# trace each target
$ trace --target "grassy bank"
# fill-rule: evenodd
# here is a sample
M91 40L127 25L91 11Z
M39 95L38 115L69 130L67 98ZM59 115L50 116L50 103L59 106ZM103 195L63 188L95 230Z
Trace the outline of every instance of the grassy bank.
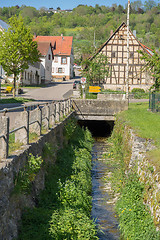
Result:
M126 111L120 114L120 116L127 124L129 126L134 129L135 129L137 135L141 137L146 139L150 139L152 142L157 148L147 153L147 156L149 160L152 164L156 166L157 171L159 171L160 169L160 160L159 162L160 150L160 113L153 113L149 111L148 110L148 103L130 103L128 111Z
M17 103L23 103L32 101L36 101L34 99L26 98L18 97L14 97L16 98L12 98L0 99L0 104L4 104Z
M37 207L33 209L26 209L23 216L18 240L26 240L30 239L39 240L47 240L56 239L54 240L71 239L75 240L78 239L90 240L97 239L95 225L90 216L91 212L91 156L90 152L92 148L92 138L90 133L80 128L71 121L66 125L64 134L66 139L68 140L68 144L63 149L59 150L56 159L56 164L45 164L46 173L45 188L41 193L38 199ZM55 156L55 150L50 144L46 144L43 153L43 163L48 157L51 161Z
M140 137L148 139L152 139L155 143L155 144L160 145L160 136L159 138L160 132L160 120L159 122L160 117L160 113L153 113L149 111L148 110L148 103L130 103L128 111L126 111L121 114L122 118L126 121L128 125L135 129L137 133Z
M116 194L119 194L118 200L116 204L116 207L119 219L119 225L123 239L126 240L145 240L149 239L156 240L160 239L160 234L156 230L155 224L157 226L156 217L152 218L149 208L146 203L146 200L152 196L152 191L154 191L154 187L148 179L149 173L154 171L152 166L156 166L158 172L160 168L159 158L160 150L160 140L159 136L160 130L159 113L153 113L148 110L148 103L131 103L128 110L118 114L114 129L111 138L109 139L110 145L110 152L107 157L113 165L114 170L111 177L112 184L112 188ZM156 145L157 149L147 153L147 160L151 163L146 170L146 178L143 182L138 174L137 175L138 169L136 162L133 168L129 168L129 164L131 156L130 135L130 128L134 129L136 134L142 138L149 139ZM153 195L153 201L151 202L155 205L156 203Z
M116 122L111 138L109 139L110 147L110 152L107 157L106 160L110 159L110 161L113 165L113 171L111 177L112 187L114 194L118 194L118 200L116 203L116 209L118 214L120 231L122 235L122 239L127 240L150 240L148 239L156 240L160 239L160 234L156 230L153 219L150 212L148 207L144 203L144 196L146 192L145 184L140 181L140 177L137 173L137 165L129 169L129 163L131 155L131 148L129 144L130 137L129 128L126 123L124 119L126 117L129 124L135 127L136 117L133 123L130 118L132 116L128 113L134 111L134 107L132 110L130 107L130 110L124 113L121 113ZM139 112L140 115L140 109Z

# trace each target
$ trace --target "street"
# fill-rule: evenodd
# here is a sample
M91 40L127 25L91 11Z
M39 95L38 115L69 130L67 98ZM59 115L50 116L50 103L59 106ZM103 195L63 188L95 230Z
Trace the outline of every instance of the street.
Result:
M38 88L33 89L31 88L24 89L24 94L19 95L20 97L29 98L35 99L37 101L25 103L25 105L35 104L37 103L42 104L48 101L60 100L65 99L71 96L72 96L73 90L73 81L77 80L75 79L70 79L72 80L61 82L57 82L48 84L46 87ZM12 129L15 125L16 118L19 112L23 110L17 110L17 111L5 113L7 114L5 115L10 117L10 129ZM2 110L5 108L11 108L15 107L24 106L24 104L20 103L14 103L10 104L0 104L0 110ZM0 116L4 115L2 114L4 113L0 113Z
M32 98L39 101L57 100L59 100L67 98L71 96L72 95L73 85L73 81L76 79L72 79L72 80L60 82L51 83L49 84L45 87L33 89L30 89L28 88L26 93L21 96L28 98Z

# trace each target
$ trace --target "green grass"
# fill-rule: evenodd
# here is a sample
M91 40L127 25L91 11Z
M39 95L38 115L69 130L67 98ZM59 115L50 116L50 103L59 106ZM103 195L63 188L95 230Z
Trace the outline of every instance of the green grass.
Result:
M35 101L34 99L27 98L17 97L15 98L10 98L4 99L0 99L0 104L15 103L22 103L26 102Z
M18 87L23 89L24 87L24 89L27 88L34 88L32 89L37 88L45 87L47 85L43 84L39 84L37 85L29 86L31 85L25 85L21 87ZM8 87L9 86L13 87L13 84L9 84L7 83L5 84L1 84L1 87L4 88Z
M70 121L65 127L65 133L68 137L69 142L65 146L65 147L57 152L56 164L47 164L45 159L50 158L50 161L54 161L54 146L50 144L46 144L43 154L44 165L46 170L45 181L45 188L37 199L38 199L37 206L32 209L25 209L22 218L22 224L19 230L19 235L18 240L26 240L30 239L39 240L55 239L59 240L64 239L97 239L95 226L90 218L90 211L91 203L90 199L91 185L91 176L90 172L91 164L91 156L90 152L92 148L92 141L91 134L87 131L83 130L76 126ZM75 188L76 185L77 191Z
M160 153L160 113L153 113L149 111L148 110L148 103L131 103L128 110L124 112L120 113L120 115L127 123L131 128L135 129L137 135L140 137L153 140L153 144L157 147L154 150L147 152L147 157L148 161L156 167L157 171L160 171L160 163L159 159Z
M97 93L86 93L86 99L97 99Z
M154 140L154 141L156 145L160 145L160 114L158 113L153 113L149 111L148 110L148 103L130 103L129 108L128 110L120 114L127 122L127 124L134 128L139 136L143 138L150 139Z
M20 149L23 144L19 142L15 142L15 133L13 133L9 135L9 155L10 155L16 150Z
M111 138L110 137L109 142L110 154L106 155L107 165L109 161L111 172L110 178L111 186L114 193L118 194L118 200L116 203L116 208L118 215L119 224L119 228L121 233L121 239L127 240L144 240L149 239L156 240L160 239L159 232L156 231L155 223L152 217L148 208L144 203L144 196L147 194L144 182L143 183L139 181L140 176L137 175L137 164L128 169L131 153L131 149L129 144L130 136L126 122L124 119L124 114L128 113L128 119L131 118L130 123L132 120L132 118L136 112L134 111L139 111L137 118L140 116L143 111L147 113L146 106L145 104L139 105L142 107L137 106L134 104L129 110L120 114L122 118L119 117L115 124ZM149 183L150 194L152 190L150 185ZM136 120L136 116L133 121L134 121L134 127ZM129 114L133 112L133 115ZM144 117L144 114L141 115Z

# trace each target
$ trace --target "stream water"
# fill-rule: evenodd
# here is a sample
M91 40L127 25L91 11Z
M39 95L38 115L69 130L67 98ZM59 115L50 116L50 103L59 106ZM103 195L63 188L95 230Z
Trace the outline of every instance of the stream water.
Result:
M107 152L107 147L106 138L96 138L95 141L92 152L92 161L93 165L92 172L92 218L96 219L96 223L99 230L98 231L98 236L100 240L116 240L120 239L120 234L118 228L118 222L116 216L115 210L114 209L114 205L113 196L111 196L111 192L107 186L107 182L108 181L104 180L109 173L110 172L109 165L107 165L103 157L103 154Z

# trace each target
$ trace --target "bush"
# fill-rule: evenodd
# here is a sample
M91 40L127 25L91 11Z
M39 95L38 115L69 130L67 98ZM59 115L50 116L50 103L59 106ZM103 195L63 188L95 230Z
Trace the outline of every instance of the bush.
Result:
M34 209L26 210L22 219L22 224L18 240L29 240L27 239L42 240L52 239L62 240L66 239L71 240L86 240L86 239L90 240L99 239L96 235L97 231L93 220L91 220L91 209L92 205L91 196L91 156L90 152L92 148L93 139L90 132L79 127L73 119L65 127L65 136L68 141L64 148L59 150L57 154L56 164L54 165L49 162L45 166L46 170L45 189L43 190L38 198L38 204ZM46 144L43 150L43 159L49 158L52 159L54 154L54 150L51 144Z
M82 212L78 209L74 209L71 208L67 209L63 209L60 211L55 211L53 215L52 215L50 231L50 234L53 239L58 240L66 239L71 240L92 240L97 239L95 227L92 220L88 217Z
M144 89L138 88L133 88L131 92L134 93L145 93Z
M120 229L124 237L124 239L137 240L156 240L160 238L159 232L157 232L152 218L149 211L145 205L143 203L143 192L144 188L138 177L136 173L129 172L128 176L126 179L125 185L123 188L120 199L117 203L117 208L119 216L120 225Z

